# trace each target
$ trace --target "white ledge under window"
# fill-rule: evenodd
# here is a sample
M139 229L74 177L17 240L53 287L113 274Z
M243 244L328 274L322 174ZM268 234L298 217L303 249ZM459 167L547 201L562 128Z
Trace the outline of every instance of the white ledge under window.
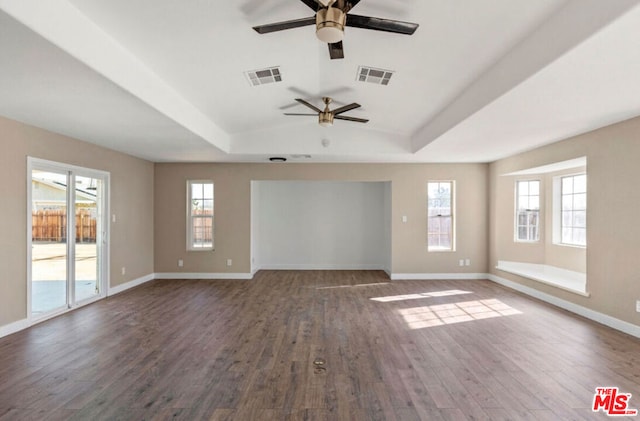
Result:
M561 289L587 297L591 296L586 290L586 274L549 265L508 261L498 261L496 269L524 277L556 287Z

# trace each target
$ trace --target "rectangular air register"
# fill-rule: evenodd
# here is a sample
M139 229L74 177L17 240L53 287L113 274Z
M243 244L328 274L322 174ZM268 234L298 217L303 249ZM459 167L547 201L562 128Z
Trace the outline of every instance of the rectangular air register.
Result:
M394 72L390 70L379 69L363 66L359 66L357 76L357 80L363 82L367 82L382 85L389 85L390 79Z
M271 83L280 82L282 81L282 77L280 72L279 67L273 67L269 68L261 69L249 71L244 72L249 82L252 86L257 86Z

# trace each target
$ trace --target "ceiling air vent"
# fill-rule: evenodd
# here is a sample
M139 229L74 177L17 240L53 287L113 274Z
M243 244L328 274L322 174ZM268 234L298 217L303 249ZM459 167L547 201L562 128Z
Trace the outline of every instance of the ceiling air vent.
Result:
M280 72L279 67L272 67L263 69L248 71L244 72L249 82L252 86L257 86L271 83L280 82L282 81L282 77Z
M363 66L359 66L357 76L357 80L363 82L367 82L382 85L388 85L391 77L394 72L390 70L379 69Z

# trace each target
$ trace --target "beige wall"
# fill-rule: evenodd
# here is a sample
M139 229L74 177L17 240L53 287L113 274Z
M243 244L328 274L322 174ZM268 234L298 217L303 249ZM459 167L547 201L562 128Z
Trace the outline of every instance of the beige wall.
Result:
M640 227L638 220L640 205L640 190L637 183L640 178L640 117L527 152L490 164L490 191L489 268L492 273L527 286L631 323L640 325L640 313L635 313L635 301L640 299ZM533 245L528 248L513 244L513 178L500 175L508 173L549 164L583 156L587 156L588 192L586 269L587 277L587 291L592 295L586 298L494 269L498 260L544 261L552 251ZM564 249L566 256L554 255L554 263L564 262L567 267L578 270L580 261L574 250ZM551 189L548 180L544 187ZM551 223L547 217L545 224Z
M0 264L2 271L0 278L0 327L27 318L27 232L27 188L29 179L27 173L27 156L111 172L111 213L117 214L117 222L111 226L111 287L115 286L139 277L153 273L153 164L130 156L29 126L0 117L0 177L2 181L0 185ZM126 276L121 275L122 266L126 267Z
M640 177L640 118L631 120L489 164L155 164L9 120L0 118L0 169L3 181L0 185L0 264L3 269L0 281L0 326L24 319L26 315L26 192L27 188L26 157L30 156L111 172L111 213L117 214L117 222L111 226L111 287L156 272L178 272L177 259L184 258L183 272L250 272L251 227L250 222L250 180L303 180L390 181L392 185L392 273L421 273L490 272L497 275L634 324L640 325L640 314L635 312L635 300L640 299L640 266L637 261L640 250L640 227L637 223L640 197L637 181ZM511 260L550 261L548 248L533 247L513 252L513 182L500 175L582 156L587 156L589 184L588 211L587 288L591 295L587 298L496 270L497 260ZM457 251L450 253L427 253L425 244L426 184L427 180L457 180ZM185 252L186 179L214 179L216 192L216 250L212 252ZM459 268L458 259L471 259L471 267ZM224 264L229 257L235 264L230 269ZM561 263L572 259L553 254ZM122 266L128 269L125 277L119 273ZM401 215L407 215L408 223L402 223Z
M246 273L251 272L251 231L250 220L252 180L328 180L351 181L390 181L392 185L392 269L392 273L485 273L487 269L487 225L488 221L487 190L487 164L310 164L168 164L158 163L155 167L155 269L157 273L170 272L221 273L225 272ZM426 252L426 184L428 180L455 180L457 192L457 247L455 252L431 253ZM215 238L216 250L212 252L186 252L186 182L190 179L212 179L215 184ZM469 267L458 267L458 259L472 259ZM184 259L184 268L177 268L177 259ZM226 267L225 259L233 259L233 267ZM401 215L407 215L408 223L402 223Z

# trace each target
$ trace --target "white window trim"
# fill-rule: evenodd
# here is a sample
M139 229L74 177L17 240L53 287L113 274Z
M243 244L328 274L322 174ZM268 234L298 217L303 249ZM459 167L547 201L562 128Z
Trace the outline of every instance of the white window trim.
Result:
M194 179L192 180L187 180L186 187L187 191L186 200L186 247L187 251L213 251L215 248L215 230L214 226L215 222L215 188L213 180L203 179ZM201 247L194 247L192 235L193 233L193 218L191 215L192 191L191 184L211 184L214 188L213 200L214 214L210 217L212 221L211 228L212 226L212 239L211 246Z
M430 253L439 253L456 252L456 185L455 180L427 180L427 199L426 203L427 207L427 251ZM429 206L428 185L431 183L451 183L451 248L430 248L428 235L429 231Z
M587 245L581 245L562 242L562 178L583 175L587 175L587 171L573 173L560 175L553 178L553 186L552 227L553 225L552 234L552 240L553 244L559 246L586 249ZM589 195L588 192L588 183L587 186L587 199Z
M514 242L520 243L531 244L539 243L542 238L542 228L543 204L542 197L543 199L542 188L542 181L539 179L516 179L514 188L515 190L514 211ZM536 180L539 184L539 191L538 196L539 200L538 217L538 238L535 240L524 240L518 238L518 204L519 199L518 182L531 182Z

